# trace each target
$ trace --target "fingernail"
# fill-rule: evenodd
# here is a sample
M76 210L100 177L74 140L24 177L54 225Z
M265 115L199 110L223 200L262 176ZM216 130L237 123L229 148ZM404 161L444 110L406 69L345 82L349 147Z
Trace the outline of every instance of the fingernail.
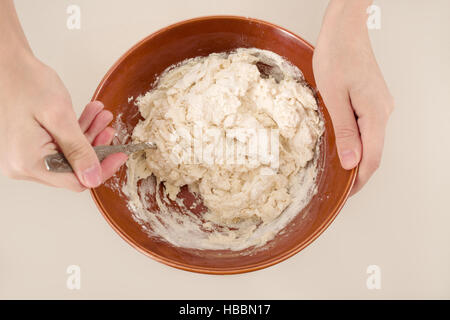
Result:
M352 150L343 150L345 151L341 152L340 156L342 167L347 170L349 170L353 168L357 165L357 158L356 153Z
M84 171L83 170L82 177L83 183L86 187L90 188L94 188L100 185L101 183L101 171L99 166L95 164L95 166L89 168Z

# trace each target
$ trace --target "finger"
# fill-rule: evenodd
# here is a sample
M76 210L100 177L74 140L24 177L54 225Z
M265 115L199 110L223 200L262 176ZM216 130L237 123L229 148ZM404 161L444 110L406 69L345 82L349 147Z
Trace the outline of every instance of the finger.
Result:
M350 100L345 90L339 91L334 88L331 90L324 90L328 93L323 97L331 118L336 138L336 142L338 153L342 167L347 170L352 169L357 166L361 158L361 141L358 127Z
M117 153L109 156L103 160L101 164L102 168L102 181L104 182L107 180L127 161L128 157L126 154L122 153Z
M38 119L43 127L47 129L58 145L71 165L75 173L81 184L88 188L93 188L100 185L102 176L100 163L91 145L81 129L73 109L62 106L58 106L47 110Z
M115 134L115 130L114 129L110 127L107 127L97 135L92 144L95 146L102 145L110 145L113 139Z
M53 148L50 146L41 150L42 153L40 157L37 157L41 160L34 164L33 171L34 175L32 178L34 181L45 184L50 186L68 189L72 191L79 192L83 191L87 188L82 185L76 176L72 173L57 173L48 171L45 166L44 162L42 158L49 154L54 153Z
M81 184L76 176L72 173L58 173L50 172L43 168L39 176L35 181L41 183L51 186L60 188L64 188L76 192L81 192L87 189Z
M106 110L103 110L99 113L98 113L91 123L89 128L85 131L85 135L91 144L99 133L106 128L113 118L113 116L111 112Z
M381 161L384 142L386 124L386 120L374 114L369 113L361 116L358 120L363 146L362 158L360 164L358 173L354 187L352 188L351 195L357 193L367 182L373 174L379 167Z
M126 154L122 153L118 153L110 156L103 160L101 164L103 176L102 179L103 182L107 180L125 163L128 158ZM115 131L112 127L107 127L96 137L93 144L94 146L99 145L110 145L114 137Z
M21 168L22 176L16 177L25 180L32 181L54 187L62 187L76 191L81 191L85 189L80 183L74 174L58 174L47 171L44 161L44 156L57 152L56 144L52 142L49 142L42 145L33 143L27 145L25 154L23 153L24 156L16 158L15 164L20 168ZM41 127L39 126L38 130L34 130L34 126L39 125L35 123L28 126L28 130L23 131L25 135L17 138L26 138L22 141L30 141L27 136L28 135L35 136L33 137L39 136L41 131L45 133ZM22 145L20 142L18 145Z
M98 101L95 101L88 103L82 113L78 121L81 129L84 132L86 132L97 115L103 110L104 106L102 102Z

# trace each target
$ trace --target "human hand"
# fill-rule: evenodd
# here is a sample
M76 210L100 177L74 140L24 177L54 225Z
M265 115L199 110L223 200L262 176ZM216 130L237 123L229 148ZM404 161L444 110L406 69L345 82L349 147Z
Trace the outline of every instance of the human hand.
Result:
M320 93L331 116L336 137L337 148L342 167L349 170L360 164L356 181L351 194L358 192L380 165L384 141L386 124L394 105L393 99L387 87L372 50L366 24L366 9L371 1L331 1L324 18L323 24L313 58L313 66L315 78Z
M92 188L96 187L113 175L116 170L126 161L127 157L124 153L114 154L108 157L100 164L91 145L106 145L110 144L114 135L114 129L108 126L113 117L110 111L103 110L103 104L98 101L92 102L87 105L78 121L72 106L71 99L63 83L55 72L32 56L25 55L18 57L7 65L3 65L0 77L0 135L0 169L6 175L12 178L30 180L57 187L61 187L76 191L82 191L87 188ZM45 156L62 150L76 174L47 172L43 160Z

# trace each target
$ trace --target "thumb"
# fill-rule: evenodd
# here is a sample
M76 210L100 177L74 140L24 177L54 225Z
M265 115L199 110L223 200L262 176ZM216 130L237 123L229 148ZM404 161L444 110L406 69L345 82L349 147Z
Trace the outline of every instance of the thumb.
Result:
M360 135L355 115L348 96L344 97L337 96L325 102L331 117L336 138L337 149L341 164L344 169L349 170L357 166L361 159L361 153L362 147Z
M72 167L76 176L83 185L88 188L94 188L100 185L102 181L101 176L102 178L101 166L93 148L82 131L76 118L75 114L73 111L60 117L55 121L49 121L43 125L50 133Z

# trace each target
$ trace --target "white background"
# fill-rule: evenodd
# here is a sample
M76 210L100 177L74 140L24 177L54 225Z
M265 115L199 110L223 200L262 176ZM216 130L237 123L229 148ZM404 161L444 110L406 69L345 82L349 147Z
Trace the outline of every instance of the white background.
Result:
M377 58L396 101L396 108L389 124L382 166L364 190L350 200L327 231L302 252L282 263L264 270L235 276L213 276L190 273L165 266L139 253L121 239L108 225L96 208L88 192L77 194L28 182L9 180L0 176L1 203L0 224L0 298L160 298L257 299L308 298L450 298L450 211L448 205L450 181L449 159L450 85L450 1L382 0L374 2L381 7L381 29L370 32ZM169 24L192 17L214 14L233 14L260 18L283 26L312 42L316 42L327 1L274 0L167 1L47 0L19 0L16 5L27 36L36 55L57 70L71 93L77 114L89 100L102 77L119 56L140 39ZM368 290L366 286L366 267L373 264L379 265L382 273L382 290ZM66 267L73 264L81 266L81 290L67 290L66 285ZM66 29L66 8L71 3L81 7L81 30Z

